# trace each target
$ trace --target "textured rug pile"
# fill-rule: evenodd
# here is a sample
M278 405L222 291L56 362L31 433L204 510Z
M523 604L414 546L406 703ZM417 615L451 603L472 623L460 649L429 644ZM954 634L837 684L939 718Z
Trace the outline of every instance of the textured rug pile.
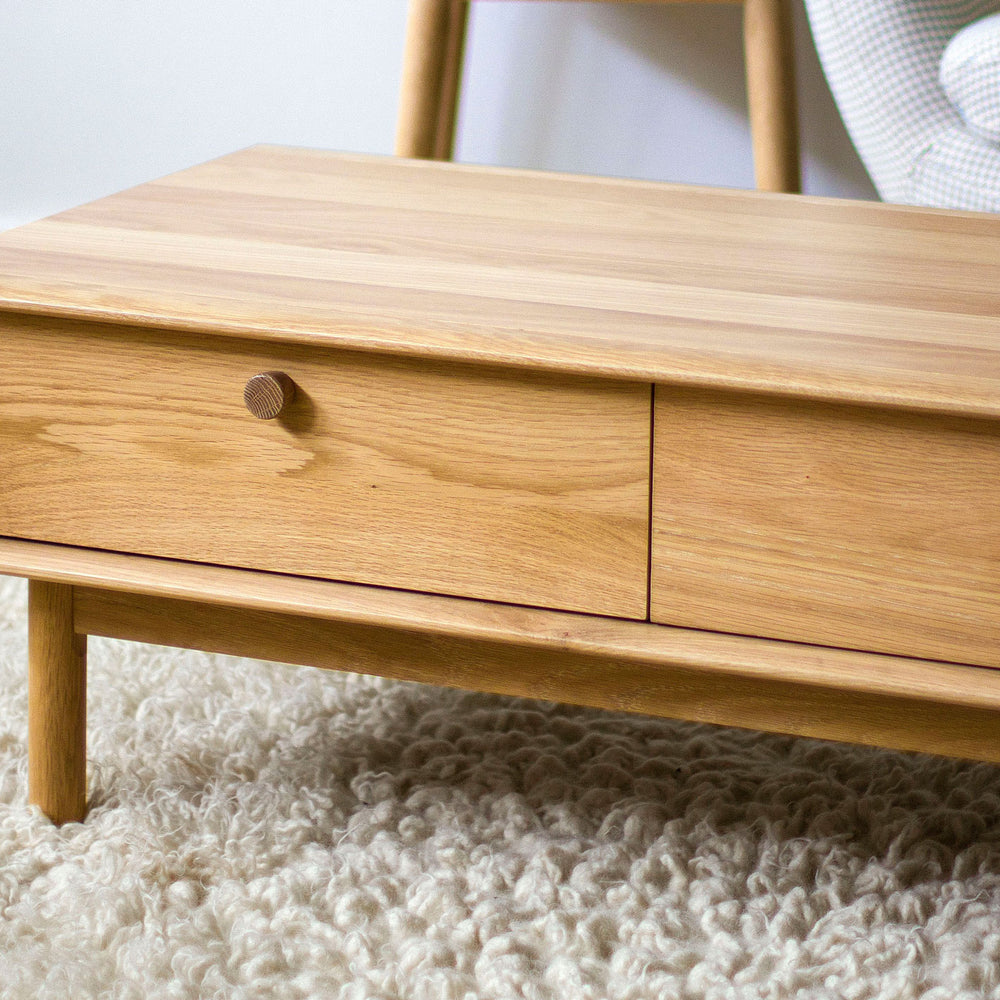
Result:
M798 740L146 646L91 639L89 706L91 813L86 823L56 829L26 804L25 586L0 577L0 997L7 998L341 998L345 1000L639 1000L812 998L966 1000L1000 996L1000 769L991 766Z

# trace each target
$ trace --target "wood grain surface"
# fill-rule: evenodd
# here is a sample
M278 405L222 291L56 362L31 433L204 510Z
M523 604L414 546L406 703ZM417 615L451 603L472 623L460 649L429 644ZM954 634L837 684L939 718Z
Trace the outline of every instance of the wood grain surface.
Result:
M522 634L512 627L502 639L439 628L435 633L278 612L208 605L204 602L142 596L83 587L75 589L75 613L80 624L93 634L381 675L398 679L772 731L996 761L1000 761L1000 675L980 668L907 660L686 631L643 623L593 619L568 624L552 612L533 611Z
M1000 672L973 667L507 605L0 538L0 571L73 586L76 627L89 633L380 674L404 679L834 739L1000 761Z
M257 146L0 236L0 311L29 311L223 335L338 345L365 350L448 358L960 413L1000 415L1000 218L853 202L707 189Z
M34 318L8 322L0 340L0 463L0 527L11 536L638 618L647 616L650 393L648 385L550 373L532 373L250 342ZM275 421L259 421L243 406L246 379L268 369L287 373L298 387L294 399Z
M852 407L660 387L656 387L651 610L653 621L1000 667L1000 424L982 419L884 412Z
M172 561L0 538L0 571L73 586L76 627L90 633L382 674L398 678L732 725L998 761L1000 757L1000 671L584 615Z
M295 385L293 380L284 372L263 372L251 377L244 386L243 399L248 411L258 419L275 419L295 398Z
M427 634L542 648L548 646L597 657L617 657L620 661L673 663L719 675L732 674L799 685L832 685L877 696L909 696L918 700L1000 710L1000 673L989 669L795 643L474 600L117 553L0 537L0 572L69 585L82 591L114 591L145 597L291 615Z

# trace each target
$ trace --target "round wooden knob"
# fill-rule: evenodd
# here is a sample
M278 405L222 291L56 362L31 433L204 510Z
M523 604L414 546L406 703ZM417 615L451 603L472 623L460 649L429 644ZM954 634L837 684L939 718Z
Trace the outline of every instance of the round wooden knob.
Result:
M249 379L244 390L244 400L247 408L252 415L260 419L272 419L278 416L295 397L295 385L292 379L283 372L270 371L258 374Z

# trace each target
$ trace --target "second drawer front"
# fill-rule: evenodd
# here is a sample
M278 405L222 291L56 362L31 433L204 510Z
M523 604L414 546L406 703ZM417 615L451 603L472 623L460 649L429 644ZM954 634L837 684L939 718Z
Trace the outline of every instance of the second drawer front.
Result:
M639 618L647 613L649 386L592 379L541 375L238 340L28 320L5 320L0 339L4 389L0 404L0 534L115 550L511 602ZM297 396L286 412L274 420L256 420L243 405L245 380L265 370L283 370L296 382Z
M1000 667L1000 426L989 421L891 412L657 386L655 403L651 612L654 622Z

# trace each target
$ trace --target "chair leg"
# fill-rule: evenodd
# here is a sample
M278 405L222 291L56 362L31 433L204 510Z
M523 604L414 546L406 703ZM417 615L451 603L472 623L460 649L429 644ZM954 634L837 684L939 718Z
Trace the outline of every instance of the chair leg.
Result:
M744 0L744 38L750 120L753 139L756 182L759 190L798 193L801 189L797 111L795 93L792 13L788 0Z
M396 154L400 156L435 159L451 159L469 0L410 0L403 63L400 104L396 140Z
M441 160L450 160L453 155L455 135L469 6L468 0L453 0L450 11L447 41L441 91L434 157Z
M66 585L30 580L29 588L29 802L38 805L55 824L83 821L86 813L86 660L87 636L75 634L73 619L73 587Z

